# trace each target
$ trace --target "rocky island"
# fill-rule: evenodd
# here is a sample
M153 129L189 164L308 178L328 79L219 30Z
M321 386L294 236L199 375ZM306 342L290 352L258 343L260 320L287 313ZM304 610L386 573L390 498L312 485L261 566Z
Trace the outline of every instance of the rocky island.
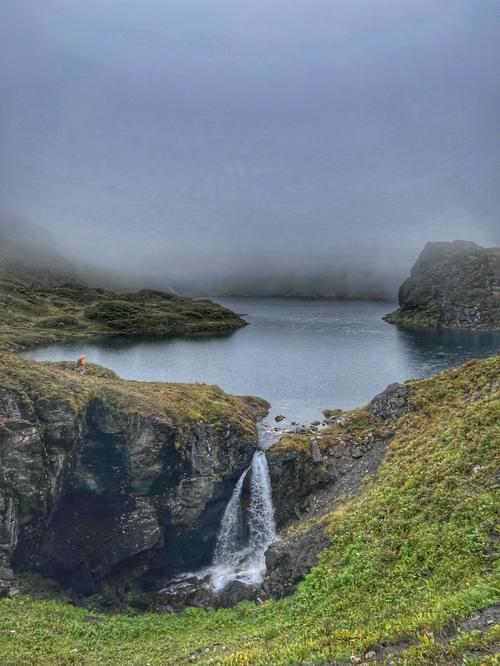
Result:
M411 275L401 286L398 293L399 309L384 317L389 323L414 327L441 327L488 330L500 330L500 248L483 248L470 241L428 242L412 268Z

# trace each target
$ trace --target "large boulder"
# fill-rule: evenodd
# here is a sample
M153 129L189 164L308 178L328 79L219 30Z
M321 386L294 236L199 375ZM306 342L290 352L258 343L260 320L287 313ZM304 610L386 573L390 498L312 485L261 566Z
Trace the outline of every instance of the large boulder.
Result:
M384 391L373 398L369 404L368 409L373 415L382 420L397 419L405 413L411 410L411 404L410 399L412 392L409 386L397 383L392 383Z
M330 545L330 541L324 532L324 524L315 524L311 528L288 535L271 545L266 552L266 562L267 574L262 584L261 594L270 598L277 599L287 596L292 593L298 584L304 577L318 562L320 553Z
M388 322L402 325L496 330L500 329L500 248L483 248L472 242L463 241L427 243L412 269L411 275L400 287L398 297L400 308L386 317Z

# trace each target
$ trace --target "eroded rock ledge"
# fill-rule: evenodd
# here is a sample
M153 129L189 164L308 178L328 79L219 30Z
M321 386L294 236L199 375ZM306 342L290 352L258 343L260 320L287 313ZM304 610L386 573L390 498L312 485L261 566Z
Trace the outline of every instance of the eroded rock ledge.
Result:
M56 580L64 587L82 595L93 594L109 576L124 573L147 586L150 578L204 565L209 561L220 517L236 479L249 462L257 444L255 419L264 415L269 407L261 399L231 397L215 386L131 382L118 379L113 373L93 365L83 378L63 364L34 363L9 354L0 354L0 591L7 592L12 585L12 571L31 570Z

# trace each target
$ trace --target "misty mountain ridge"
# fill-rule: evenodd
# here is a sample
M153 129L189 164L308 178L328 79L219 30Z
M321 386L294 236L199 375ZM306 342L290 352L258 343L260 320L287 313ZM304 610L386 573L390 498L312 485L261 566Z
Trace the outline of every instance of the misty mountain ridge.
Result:
M0 270L8 269L9 277L17 276L21 279L50 285L71 282L120 291L146 288L159 289L191 296L281 297L288 298L339 298L393 300L404 274L401 270L396 276L391 267L371 265L362 250L358 250L358 261L349 263L358 265L349 269L344 265L322 269L314 268L312 261L299 263L295 257L289 259L290 268L282 268L283 252L279 265L258 265L252 269L245 267L241 270L229 269L224 275L217 266L212 271L208 266L203 280L199 275L179 277L175 276L129 274L128 269L121 272L116 268L108 268L93 264L84 258L75 260L76 250L69 259L63 251L59 250L52 234L40 226L18 216L0 216Z
M155 280L147 277L130 279L125 272L98 266L86 261L76 262L65 257L57 247L52 234L47 230L31 222L16 216L0 215L0 276L7 276L12 279L43 284L48 286L65 283L77 283L92 287L99 287L115 291L130 290L147 288L156 289L174 293L173 289L163 281Z
M2 215L0 219L0 273L8 273L9 278L17 277L22 280L49 285L69 282L116 291L150 288L193 297L230 297L358 299L395 301L400 284L409 274L410 264L402 268L396 255L393 262L381 261L366 248L351 249L350 254L342 260L332 259L329 266L324 266L324 254L317 260L300 261L296 254L291 254L287 262L285 253L281 251L279 264L273 266L268 257L257 259L253 268L246 265L238 269L232 266L224 270L215 265L207 266L203 279L198 272L192 276L167 274L167 270L154 274L130 272L127 265L122 272L114 266L110 268L92 263L84 257L80 260L76 259L78 252L74 250L69 257L59 248L53 236L49 231L30 221L16 216ZM131 263L141 258L138 251L131 259Z

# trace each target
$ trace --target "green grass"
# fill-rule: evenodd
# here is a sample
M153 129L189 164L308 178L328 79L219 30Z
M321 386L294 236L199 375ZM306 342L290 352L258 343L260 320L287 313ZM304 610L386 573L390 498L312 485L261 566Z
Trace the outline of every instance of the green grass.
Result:
M110 334L131 335L173 335L232 331L245 325L245 321L230 310L208 300L194 300L148 289L132 293L119 294L78 284L49 284L39 281L30 281L10 273L4 269L0 274L0 309L2 313L0 324L0 349L6 350L65 340L71 338Z
M452 622L499 601L498 569L494 548L499 494L496 478L500 440L500 356L472 362L458 370L412 384L412 410L399 419L385 460L374 477L365 482L358 497L336 510L326 519L332 544L292 597L258 606L249 603L216 611L188 610L180 615L100 615L56 601L39 601L20 596L0 602L0 663L19 666L68 664L138 666L164 666L191 663L240 665L253 664L323 664L361 654L384 643L408 642L398 662L407 664L450 663L472 664L466 653L474 643L490 654L495 651L495 635L462 634L446 644L435 644L430 636Z

